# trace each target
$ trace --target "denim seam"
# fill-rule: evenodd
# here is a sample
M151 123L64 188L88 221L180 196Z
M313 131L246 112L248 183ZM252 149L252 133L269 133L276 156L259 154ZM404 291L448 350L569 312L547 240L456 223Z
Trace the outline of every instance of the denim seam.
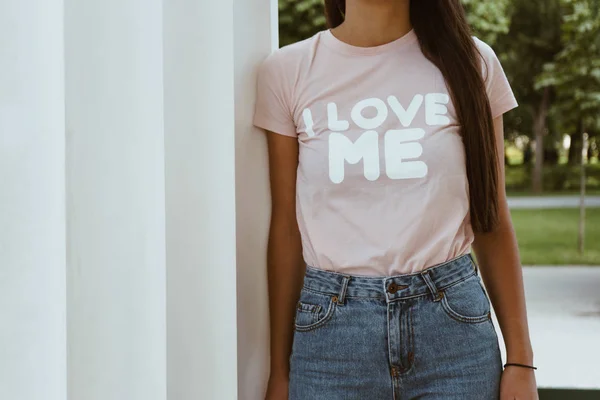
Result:
M411 323L411 345L412 359L410 365L409 370L413 368L416 351L415 349L416 341L414 338L414 314L413 312L414 302L411 306L411 313L410 317Z
M301 304L307 306L305 310L304 308L298 309L299 312L310 313L318 313L320 312L322 308L320 305L316 304L314 304L306 303L302 301L299 301L297 302Z
M386 341L387 339L388 357L388 363L391 368L395 368L395 367L392 361L391 347L390 324L390 308L389 303L386 307L386 322L387 336ZM395 397L395 378L398 378L394 376L392 376L392 386L394 393L394 399Z
M462 282L471 277L474 275L476 275L475 272L470 272L469 274L444 286L439 287L438 290L442 291L457 284Z
M321 291L313 288L304 286L303 289L314 294L330 296L335 296L339 295L337 293Z
M386 297L384 296L351 296L345 295L346 299L352 298L355 299L362 299L369 300L367 299L380 300L386 300Z
M446 295L442 299L442 307L450 317L460 322L467 323L471 323L473 324L485 322L487 320L489 320L488 313L481 316L469 317L471 316L464 316L458 313L452 309L447 301Z
M410 354L413 353L413 358L414 356L414 347L413 349L414 341L414 337L413 339L414 334L413 313L412 311L413 305L410 305L408 311L410 314L410 329L409 344L408 348L409 348L406 361L407 365L405 369L401 372L401 375L404 375L408 373L412 370L414 362L412 362L411 362L410 358ZM414 357L413 360L414 361Z
M312 324L308 325L297 325L297 323L294 323L296 331L301 332L305 332L310 331L316 329L320 327L330 320L333 316L335 309L335 303L331 298L330 300L329 306L325 315L322 319Z

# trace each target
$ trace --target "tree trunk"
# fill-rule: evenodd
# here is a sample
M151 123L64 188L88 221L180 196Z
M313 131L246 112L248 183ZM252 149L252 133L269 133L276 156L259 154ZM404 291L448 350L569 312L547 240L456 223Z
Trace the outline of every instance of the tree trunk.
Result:
M559 161L559 154L558 149L555 148L553 143L549 144L547 139L545 145L547 145L544 151L544 164L553 166L558 165Z
M577 132L571 135L570 134L571 139L568 154L568 164L573 166L581 164L583 145L582 136L581 132Z
M582 144L580 152L581 163L580 190L580 209L579 232L578 239L579 251L580 255L584 255L585 239L585 185L586 181L585 160L583 156L583 150L585 147L585 140L584 125L582 120L580 123L580 139Z
M535 141L535 161L532 179L532 191L538 194L543 191L543 175L544 153L544 137L546 126L546 121L549 109L550 91L548 87L544 89L540 103L538 108L535 112L534 119L533 130Z
M533 141L529 141L526 145L523 151L523 164L528 166L531 165L533 157Z

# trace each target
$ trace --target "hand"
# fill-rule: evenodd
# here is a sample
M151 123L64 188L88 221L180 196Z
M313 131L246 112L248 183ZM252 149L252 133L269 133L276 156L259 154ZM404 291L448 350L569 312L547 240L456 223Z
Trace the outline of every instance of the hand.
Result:
M285 378L274 378L272 376L269 380L265 400L288 400L289 380Z
M533 369L516 366L507 366L502 373L500 389L500 400L539 400L536 381L534 371Z

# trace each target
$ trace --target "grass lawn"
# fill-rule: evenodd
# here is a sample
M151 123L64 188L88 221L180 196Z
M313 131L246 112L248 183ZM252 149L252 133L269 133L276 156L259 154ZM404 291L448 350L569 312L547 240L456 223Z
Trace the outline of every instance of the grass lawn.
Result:
M524 265L567 265L571 264L586 265L600 265L600 208L588 208L586 212L586 224L585 251L584 255L579 255L577 247L579 209L511 210L512 218L516 231L522 263Z
M547 191L540 194L535 194L530 191L507 191L507 196L510 197L570 197L574 196L579 197L580 193L576 191L555 191L549 192ZM600 196L600 189L592 189L585 192L586 196Z

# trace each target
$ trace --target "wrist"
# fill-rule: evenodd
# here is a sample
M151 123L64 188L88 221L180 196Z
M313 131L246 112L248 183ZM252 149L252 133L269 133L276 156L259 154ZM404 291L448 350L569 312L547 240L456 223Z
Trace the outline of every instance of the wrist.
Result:
M503 366L504 370L505 369L512 366L513 367L517 367L517 369L534 371L535 370L538 368L530 364L514 363L505 363Z
M530 349L521 349L517 350L512 350L514 351L507 350L507 356L506 363L518 363L530 365L533 365L533 351Z

